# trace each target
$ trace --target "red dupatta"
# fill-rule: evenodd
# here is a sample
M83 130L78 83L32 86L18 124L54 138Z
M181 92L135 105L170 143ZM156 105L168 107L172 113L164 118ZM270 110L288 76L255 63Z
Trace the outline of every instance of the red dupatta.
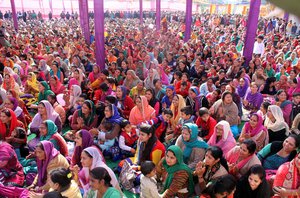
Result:
M9 117L11 117L9 133L7 133L7 128L6 124L1 121L0 122L0 137L1 135L0 139L5 140L6 137L10 137L13 130L17 127L18 127L18 121L16 116L14 112L10 109L6 109L1 112L3 112L7 115L5 111L9 111L9 112L11 116Z

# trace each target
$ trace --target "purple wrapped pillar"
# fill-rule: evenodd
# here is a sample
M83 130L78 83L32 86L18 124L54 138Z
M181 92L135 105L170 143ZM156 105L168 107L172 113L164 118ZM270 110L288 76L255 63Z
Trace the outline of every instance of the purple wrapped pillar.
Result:
M103 0L94 0L94 9L95 29L95 47L96 54L95 52L96 58L96 62L100 67L101 71L105 69L105 50L104 45L105 47L104 36L104 5Z
M186 14L185 29L184 41L187 42L190 38L191 32L192 16L192 8L193 0L186 0Z
M12 15L13 19L14 25L15 30L18 31L18 23L16 9L14 0L11 0Z
M53 12L52 1L53 0L49 0L49 6L52 14L55 14Z
M80 22L84 37L87 44L90 44L90 31L89 24L88 7L88 1L86 0L79 0L80 19Z
M143 0L139 0L139 5L140 19L140 23L142 26L143 22Z
M288 12L284 12L284 19L287 23L289 20L289 13Z
M261 0L251 0L250 5L250 7L248 17L247 26L244 49L243 55L246 59L246 64L248 65L249 62L252 58L253 51L257 28L259 15L260 11Z
M156 30L159 31L160 31L161 16L161 0L156 0Z

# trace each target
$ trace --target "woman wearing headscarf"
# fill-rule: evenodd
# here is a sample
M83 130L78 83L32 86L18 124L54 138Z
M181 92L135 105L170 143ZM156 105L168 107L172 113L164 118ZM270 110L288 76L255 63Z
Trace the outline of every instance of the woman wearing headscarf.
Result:
M277 93L275 85L276 79L275 77L271 77L266 79L266 83L260 88L261 92L261 94L263 94L265 96L272 96L276 94Z
M84 197L86 197L90 190L89 179L89 174L91 170L97 167L102 167L106 169L109 174L111 178L111 185L117 189L121 192L121 190L117 179L114 173L103 161L103 159L96 148L92 147L88 147L83 150L81 154L81 162L83 167L81 170L78 174L79 181L84 191Z
M37 78L37 79L45 81L48 81L50 76L49 73L50 69L51 68L47 65L46 60L42 59L43 60L40 60L38 68L39 72L39 74Z
M257 152L261 150L263 147L269 143L269 139L267 130L264 126L262 117L256 113L255 113L251 115L250 118L249 122L246 123L243 128L239 138L239 142L243 142L246 139L251 139L256 143L257 151Z
M51 120L45 120L47 121L43 121L39 128L40 134L40 141L42 141L46 140L52 142L52 143L57 150L64 156L68 156L68 149L67 144L63 137L56 131L58 131L57 127L53 121Z
M288 90L288 95L289 97L287 98L292 99L294 93L300 93L300 78L294 78L289 89Z
M83 79L85 76L81 69L76 68L72 73L72 76L70 80L69 81L68 86L69 90L72 86L72 85L76 85L81 86L82 82L84 81Z
M26 128L28 124L26 121L23 111L18 105L18 101L17 99L12 97L8 97L5 102L5 108L13 110L18 120L19 120L23 123Z
M21 80L19 76L17 76L19 75L15 73L12 68L8 67L5 67L3 73L4 78L7 73L8 75L13 77L14 81L19 85L17 86L21 86L22 82L21 84Z
M55 94L50 90L50 86L49 86L46 81L40 81L38 87L39 87L38 102L41 102L43 100L47 100L48 95L53 94Z
M195 113L198 112L201 107L205 107L208 108L209 104L207 99L204 95L200 96L200 93L198 87L194 86L191 86L189 90L189 94L187 98L186 99L186 104L187 106L191 106Z
M0 168L0 178L1 184L5 185L6 186L15 186L22 187L24 183L25 179L25 177L22 166L18 160L17 156L12 146L9 144L5 142L0 142L0 163L1 161Z
M148 75L144 81L145 85L146 88L150 88L154 89L155 88L153 82L156 79L160 79L160 77L156 69L150 68L149 71Z
M251 83L250 87L250 91L246 94L244 101L243 99L244 108L252 112L255 112L260 109L260 107L263 101L263 97L261 93L259 92L258 87L255 83Z
M218 122L214 129L214 133L213 134L207 143L208 145L213 146L217 146L221 148L223 152L224 156L233 148L236 146L236 140L235 140L230 128L230 126L228 122L224 120Z
M183 160L184 156L182 151L179 146L173 145L168 148L168 149L166 153L166 156L158 166L157 171L157 175L159 179L162 175L166 175L166 177L164 183L164 191L162 195L162 197L189 197L193 195L194 189L194 185L192 173L192 170L185 164Z
M25 86L24 86L25 88L24 93L26 94L30 94L36 97L38 97L39 89L39 84L36 77L36 74L32 72L29 72L28 77L27 75L27 80L25 82Z
M35 153L36 157L38 173L33 182L27 189L31 190L36 189L35 191L39 192L42 191L49 191L50 187L50 173L58 168L64 168L68 169L69 168L69 164L67 160L58 150L54 148L53 144L49 141L40 141L42 142L38 143L35 149Z
M248 79L244 77L245 78L241 78L239 82L239 84L237 88L237 91L238 95L242 98L244 98L246 94L249 87L249 81Z
M145 96L138 96L135 101L136 105L131 111L129 116L129 120L132 125L138 125L142 123L150 120L154 118L155 116L155 112L154 108L150 106Z
M83 129L77 132L76 132L74 140L75 142L75 146L74 151L72 156L71 165L73 166L78 165L80 169L81 167L82 169L81 159L80 155L85 148L92 147L96 148L99 152L102 157L102 161L106 162L101 151L99 147L94 142L94 140L88 130Z
M60 81L57 76L53 75L55 76L51 76L49 82L51 89L52 92L56 95L63 93L66 88L65 87Z
M20 93L20 86L16 82L12 75L8 74L5 74L4 76L4 80L2 86L2 88L6 90L6 91L10 90L14 90L18 93Z
M269 137L269 142L278 141L283 141L289 133L289 128L288 124L284 121L283 113L280 107L279 107L275 105L270 105L268 108L267 116L264 124L268 131Z
M49 74L50 72L50 77L54 76L58 76L57 77L62 84L64 81L64 76L63 72L62 72L58 62L54 61L53 60L50 71Z
M288 96L287 92L283 90L279 90L276 95L277 96L276 101L277 99L276 105L277 105L281 108L285 122L290 126L291 124L290 115L291 117L292 109L292 103L289 99L288 101Z
M173 129L177 129L176 128L178 124L178 122L181 116L181 114L180 110L184 107L186 106L185 100L184 99L181 95L175 94L177 95L174 95L171 106L170 107L171 110L173 114L173 116L170 121L171 121L172 127Z
M123 85L124 86L129 90L130 90L137 85L140 80L139 78L133 70L128 70L126 76L124 80Z
M95 109L94 103L90 100L86 100L83 104L81 108L81 109L76 110L73 114L71 125L71 128L74 130L84 129L89 130L93 128L97 127L98 118L96 114Z
M27 77L31 69L27 61L25 61L25 60L21 62L20 65L21 67L20 72L20 76L22 84L24 85L27 79Z
M150 106L154 108L156 113L156 116L159 116L161 112L161 106L159 100L158 101L155 97L155 92L152 88L148 88L150 89L147 89L145 93L145 97L146 97L148 102Z
M198 162L204 159L205 153L206 148L208 148L208 145L203 141L198 139L198 128L196 124L189 123L182 125L182 135L179 136L175 144L181 148L183 152L183 161L188 165L190 169L194 170Z
M17 118L13 110L9 109L3 109L0 113L0 140L6 141L4 140L11 141L11 135L13 131L14 130L18 127L20 127L24 128L24 124L20 121Z

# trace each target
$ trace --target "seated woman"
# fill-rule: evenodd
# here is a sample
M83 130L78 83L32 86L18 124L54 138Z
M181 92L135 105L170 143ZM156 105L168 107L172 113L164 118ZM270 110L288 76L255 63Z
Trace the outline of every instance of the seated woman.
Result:
M225 158L227 159L230 173L238 178L241 178L241 176L245 175L253 165L257 164L261 165L261 163L255 153L256 147L256 145L254 141L250 139L247 139L242 142L240 146L237 146L232 149L226 154Z
M289 128L288 124L284 121L283 113L279 106L273 105L271 105L268 107L267 116L264 124L268 131L269 138L269 142L279 141L283 141L287 136L289 133Z
M201 194L199 193L204 190L207 184L220 177L224 175L228 174L228 166L226 161L223 157L223 152L221 148L216 146L211 146L213 147L209 147L206 151L205 158L203 161L198 162L194 173L198 178L199 185L195 187L197 194Z
M189 123L182 125L182 135L179 136L177 140L175 145L179 146L183 152L183 159L184 163L186 163L191 170L195 169L198 162L203 160L205 155L205 151L208 146L204 141L200 140L198 140L198 128L196 124Z
M129 116L129 120L131 124L136 125L138 125L142 123L150 120L154 118L155 118L155 112L154 108L150 106L145 96L138 96L135 101L136 105L131 111Z
M222 94L222 98L216 102L214 104L210 109L210 111L212 115L216 120L217 121L225 120L230 124L231 130L235 138L236 137L238 136L238 126L237 126L239 123L238 109L237 105L233 102L233 98L231 93L227 91L226 91Z
M85 75L84 74L82 70L78 68L76 68L72 73L71 78L70 78L68 87L69 89L74 85L76 85L81 86L84 80Z
M237 185L236 190L234 194L234 198L269 198L271 194L270 189L270 187L266 179L266 175L265 171L263 167L259 165L255 165L250 168L250 169L247 174L240 179L237 183Z
M18 120L22 122L25 126L27 129L27 123L23 112L23 108L22 110L21 107L18 106L18 100L15 98L11 97L7 97L6 101L4 103L5 108L13 110Z
M60 193L61 193L62 196L70 198L82 198L81 193L77 184L73 179L72 181L72 174L70 171L70 170L63 168L59 168L54 170L50 173L50 181L51 179L50 185L51 189L48 191L56 191Z
M189 93L187 98L186 99L186 104L187 106L191 106L194 111L194 112L198 112L201 107L206 107L207 109L209 105L208 101L204 95L200 95L199 88L195 86L193 86L189 88Z
M73 130L77 130L84 129L89 130L97 127L98 118L95 112L95 108L94 103L90 100L85 100L83 104L81 109L75 111L72 118L71 127Z
M77 172L78 170L79 169L75 170L75 176L78 175L79 180L80 184L84 191L84 197L86 197L91 187L89 181L90 183L90 171L97 167L101 167L105 169L107 171L111 178L111 180L110 184L121 192L121 190L117 179L114 173L102 160L103 159L99 153L98 149L92 147L88 147L83 150L81 154L81 159L82 167L83 167L79 173Z
M27 189L31 190L35 189L36 192L47 191L49 191L51 182L50 179L51 178L50 173L58 168L69 168L69 164L66 158L57 151L52 143L48 141L41 141L41 142L37 144L35 151L36 158L38 171L38 175L36 177L34 181Z
M263 125L263 120L261 116L256 113L253 113L250 118L250 121L245 124L243 128L239 138L239 142L243 142L246 139L252 139L256 144L256 150L257 152L261 150L264 146L268 144L268 134L267 130Z
M0 140L4 141L6 140L10 141L11 137L10 139L12 133L15 128L20 127L24 128L24 124L21 121L17 120L17 118L14 112L10 109L3 109L0 113Z
M37 80L37 78L35 74L36 73L30 72L29 72L26 82L25 81L24 92L26 94L30 94L35 97L37 98L38 97L39 89L39 84Z
M20 86L16 82L13 76L9 74L5 74L4 76L3 85L2 83L2 88L6 90L6 91L10 90L14 90L18 93L20 93Z
M290 127L291 123L290 116L291 116L292 108L292 103L288 98L287 92L283 90L279 90L276 95L277 96L277 100L276 105L280 107L282 111L285 123L286 122Z
M123 85L124 86L129 90L130 90L137 85L137 84L140 80L138 76L137 76L135 71L133 70L128 70L126 74L126 76L124 80Z
M46 81L42 81L38 83L40 84L39 85L38 88L39 86L38 102L41 102L43 100L47 100L48 95L53 94L53 93L50 88L50 87L47 83Z
M66 88L65 87L60 81L57 76L51 76L49 82L51 89L52 92L56 95L63 93Z
M68 156L68 147L66 142L62 136L58 133L57 132L58 129L54 122L50 120L45 120L47 121L43 121L39 128L40 134L40 141L42 141L46 140L52 142L52 143L57 150L64 156Z
M118 86L116 92L116 96L118 101L117 103L117 107L121 110L124 117L124 118L128 119L132 108L134 108L134 103L132 99L127 94L127 88L124 86Z
M235 178L231 175L228 174L218 178L209 184L203 192L200 198L214 198L225 197L229 198L233 197L236 187L236 182Z
M162 175L166 175L166 177L164 181L164 191L162 195L162 197L188 197L192 195L193 195L194 189L194 185L193 180L192 171L183 161L183 155L182 151L179 146L173 145L168 148L168 149L166 153L166 156L158 166L157 169L157 178L160 179Z
M299 192L299 179L298 179L300 171L300 152L291 162L283 163L285 164L281 165L277 171L273 185L273 190L275 194L274 198L275 197L279 198L280 197L286 197L288 198L299 197L300 193Z
M119 191L115 188L111 186L111 181L112 179L108 172L105 168L101 167L96 167L90 171L91 185L91 191L88 192L87 197L88 198L100 197L105 198L120 198L122 197Z
M25 181L25 177L22 166L18 160L17 156L12 146L9 144L5 142L0 142L0 179L0 183L6 186L14 186L23 187L24 181Z
M231 131L230 126L228 122L224 120L222 120L215 126L213 135L211 137L208 142L207 142L209 146L217 146L221 148L223 152L224 156L233 148L236 146L236 142Z
M78 165L81 169L82 167L80 156L82 152L85 148L92 147L96 148L98 149L103 161L105 162L105 160L101 151L98 146L94 143L94 140L89 131L83 129L77 132L76 133L74 138L75 144L75 146L74 151L72 156L71 165L73 166Z
M254 81L250 86L250 90L246 95L244 101L243 99L243 104L244 108L252 112L255 112L260 109L260 107L263 101L263 97L261 93L259 92L258 91L258 87L256 83Z
M160 103L155 97L155 92L152 88L148 88L150 89L147 89L145 93L145 97L146 97L148 102L151 107L153 107L156 113L156 116L159 116L161 111L161 107Z
M17 99L18 103L18 105L22 110L24 114L26 120L26 124L27 123L29 124L32 120L31 116L28 111L26 105L31 103L35 103L36 101L36 99L35 98L29 99L30 100L25 99L27 103L24 102L22 97L22 99L21 99L18 93L14 90L10 90L8 91L7 92L7 97L12 98L10 97Z
M291 134L283 141L276 141L272 142L264 147L257 155L266 171L267 171L268 180L273 180L274 178L273 177L276 173L279 167L280 166L286 162L288 162L292 160L295 156L297 152L296 150L299 146L300 144L300 140L298 136L293 134Z

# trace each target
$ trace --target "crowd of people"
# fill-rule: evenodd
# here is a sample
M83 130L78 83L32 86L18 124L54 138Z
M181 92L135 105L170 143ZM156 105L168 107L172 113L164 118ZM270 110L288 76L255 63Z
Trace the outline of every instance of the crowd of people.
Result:
M260 17L252 60L246 60L243 55L247 17L240 15L221 15L199 14L193 16L191 40L183 42L185 30L184 12L163 12L160 32L154 28L154 16L147 13L142 26L135 15L106 12L105 27L105 65L96 65L94 34L91 30L91 45L84 40L78 19L75 17L45 20L35 17L19 20L19 31L15 32L12 20L8 18L0 21L0 181L0 197L66 197L71 198L122 197L125 190L140 194L143 198L195 197L210 198L229 197L239 198L294 197L300 195L300 156L298 152L300 144L300 58L300 49L297 24L276 17L269 19ZM107 161L118 162L118 167L109 167ZM95 21L91 16L90 27L93 31Z

